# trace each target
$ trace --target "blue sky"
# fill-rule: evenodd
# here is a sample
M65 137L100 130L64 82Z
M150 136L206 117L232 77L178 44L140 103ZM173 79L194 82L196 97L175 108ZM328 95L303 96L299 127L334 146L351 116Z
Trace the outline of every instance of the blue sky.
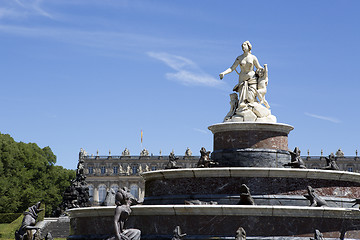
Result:
M360 1L180 1L94 0L4 0L0 2L0 52L1 96L0 132L10 134L16 141L35 142L41 147L50 146L58 158L57 164L69 168L76 168L79 149L83 148L91 154L107 155L110 148L113 155L120 155L126 146L134 156L141 152L140 131L144 133L143 145L150 153L167 155L173 149L177 155L183 154L188 146L197 156L202 145L212 151L212 134L206 127L222 121L229 109L229 95L237 81L236 73L230 73L220 82L218 74L231 66L236 57L242 53L241 44L248 39L253 45L252 53L257 56L261 64L269 64L269 83L266 97L278 122L290 124L296 128L289 134L289 148L300 147L304 156L309 148L311 155L319 155L322 148L326 156L340 148L348 155L355 155L355 150L360 149L359 104L360 76L357 72L360 64L360 17L358 13Z

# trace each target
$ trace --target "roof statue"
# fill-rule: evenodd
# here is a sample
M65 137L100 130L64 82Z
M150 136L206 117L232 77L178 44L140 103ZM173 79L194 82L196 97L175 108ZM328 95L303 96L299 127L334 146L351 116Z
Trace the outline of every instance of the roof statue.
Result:
M344 157L344 152L339 148L336 153L336 155L335 153L336 157Z
M140 156L149 156L149 151L145 148L140 152Z
M188 146L185 152L185 156L190 157L188 156L192 156L192 152Z
M230 94L230 111L225 117L224 122L267 122L276 123L276 117L271 114L269 103L265 99L265 95L267 91L268 79L268 68L266 63L262 68L256 56L251 54L252 46L249 41L245 41L242 45L243 54L237 57L231 67L219 74L221 80L227 74L236 71L239 77L238 84L234 85L233 91L238 92ZM240 72L237 71L237 66L240 66ZM254 71L254 67L256 67L256 71Z
M130 154L129 150L128 150L126 147L122 153L122 156L129 156Z

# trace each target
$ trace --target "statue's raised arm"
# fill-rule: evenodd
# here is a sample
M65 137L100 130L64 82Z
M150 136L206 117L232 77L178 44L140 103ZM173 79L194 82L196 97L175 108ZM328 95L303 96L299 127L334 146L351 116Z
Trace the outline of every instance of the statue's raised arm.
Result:
M242 45L243 54L236 58L232 66L219 74L221 80L224 76L234 71L236 71L239 77L238 83L234 86L233 91L238 92L238 96L239 98L236 111L230 110L235 113L231 116L227 115L224 121L233 121L240 122L244 121L257 122L276 122L276 117L271 114L269 103L265 99L265 95L268 82L268 69L266 64L262 68L256 56L251 53L252 46L249 41L245 41ZM234 108L233 99L231 103L231 108ZM240 66L240 72L237 71L237 66Z

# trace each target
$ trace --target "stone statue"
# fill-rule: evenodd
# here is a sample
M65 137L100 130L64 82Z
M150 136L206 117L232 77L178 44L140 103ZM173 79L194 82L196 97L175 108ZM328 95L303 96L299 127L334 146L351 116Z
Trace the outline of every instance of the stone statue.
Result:
M129 175L131 175L131 168L129 164L127 167L127 169L126 174Z
M103 204L105 206L114 206L115 204L115 194L116 196L115 190L111 188L112 189L108 190L106 195L105 200Z
M181 167L176 166L177 162L178 159L179 161L179 157L176 157L173 151L169 154L169 161L165 167L165 169L177 169Z
M176 226L173 232L174 234L171 240L182 240L183 238L184 237L188 234L184 233L181 233L181 231L180 226Z
M124 169L123 169L122 165L119 165L119 174L120 174L124 173Z
M82 182L83 180L84 182L86 178L85 174L84 163L84 159L82 158L80 158L78 163L76 173L76 177L77 181Z
M234 104L236 95L231 95L231 102L230 103L231 107L230 112L225 116L224 122L232 121L235 122L276 122L276 117L271 114L270 107L265 99L265 95L267 91L268 77L268 69L265 63L264 68L260 66L258 59L253 55L251 53L252 46L249 41L245 41L242 45L243 54L237 57L232 66L223 72L219 74L221 80L225 75L235 71L239 74L239 81L232 90L239 93L238 104ZM235 69L240 65L240 73ZM254 67L256 67L256 72L254 71Z
M139 166L138 171L140 174L143 173L142 165L140 163Z
M226 116L225 115L224 122L228 121L232 120L231 119L235 114L236 110L238 107L239 100L238 99L238 95L236 93L232 93L231 95L230 93L230 110Z
M85 172L84 165L84 159L79 157L79 161L77 167L76 174L76 178L71 181L71 185L67 188L65 190L63 194L63 199L61 204L60 204L58 209L53 212L53 216L59 216L65 213L66 210L73 208L86 207L90 207L91 205L89 191L89 189L87 185Z
M336 155L335 153L336 157L344 157L344 152L339 148L336 153Z
M307 186L307 188L308 194L303 196L306 197L309 201L310 199L310 207L316 207L327 206L327 205L326 201L317 194L311 186Z
M315 229L314 236L314 238L309 238L312 240L324 240L323 234L317 229Z
M21 226L18 231L15 232L15 239L18 240L33 240L33 235L32 230L36 230L40 228L36 227L35 228L36 221L38 217L38 213L44 210L45 209L40 209L41 202L39 202L34 205L30 207L29 207L27 212L24 212L24 218L23 218Z
M235 240L246 240L246 234L245 230L241 227L239 227L236 232Z
M292 168L297 168L306 169L305 164L301 158L300 155L301 152L298 147L295 147L294 151L289 151L289 152L291 156L291 162L287 164L282 165L285 166L290 166Z
M116 206L114 218L114 224L115 236L114 236L108 239L111 240L140 240L141 235L141 231L138 229L126 229L125 227L125 223L131 213L131 207L130 209L131 200L130 200L128 192L127 192L122 189L121 189L116 193L115 198L115 202Z
M140 155L141 156L149 156L149 151L148 150L144 148L141 152Z
M128 149L126 147L122 153L122 156L130 156L130 153Z
M210 151L206 151L206 150L203 146L200 151L201 156L197 164L197 167L202 168L208 168L213 166L218 165L218 163L211 160L210 157Z
M239 200L238 205L255 205L254 201L250 193L250 191L248 187L244 184L242 184L240 188L240 202Z
M336 162L335 156L332 152L328 157L325 158L327 163L327 166L326 166L321 169L326 170L340 170Z
M265 95L267 91L268 79L268 71L267 64L264 64L264 68L263 69L261 68L257 69L256 74L258 77L258 81L257 79L258 84L257 85L257 89L259 94L258 97L260 101L260 103L264 104L267 109L271 108L265 98Z
M136 198L132 195L130 191L127 187L123 187L122 189L127 195L127 196L130 200L130 206L137 205L137 204L141 204L142 203L138 201L137 198Z
M146 164L145 168L145 172L149 172L150 170L149 166Z
M188 157L192 156L192 152L189 148L188 146L185 152L185 156Z

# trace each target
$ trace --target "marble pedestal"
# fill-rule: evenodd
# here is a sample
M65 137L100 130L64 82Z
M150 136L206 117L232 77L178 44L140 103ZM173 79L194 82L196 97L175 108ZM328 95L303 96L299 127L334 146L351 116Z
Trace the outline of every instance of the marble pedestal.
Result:
M286 163L290 162L290 155L288 152L288 134L294 128L288 124L274 123L237 122L227 122L213 125L208 127L214 135L214 139L213 152L211 158L215 161L219 162L219 166L224 167L281 167Z

